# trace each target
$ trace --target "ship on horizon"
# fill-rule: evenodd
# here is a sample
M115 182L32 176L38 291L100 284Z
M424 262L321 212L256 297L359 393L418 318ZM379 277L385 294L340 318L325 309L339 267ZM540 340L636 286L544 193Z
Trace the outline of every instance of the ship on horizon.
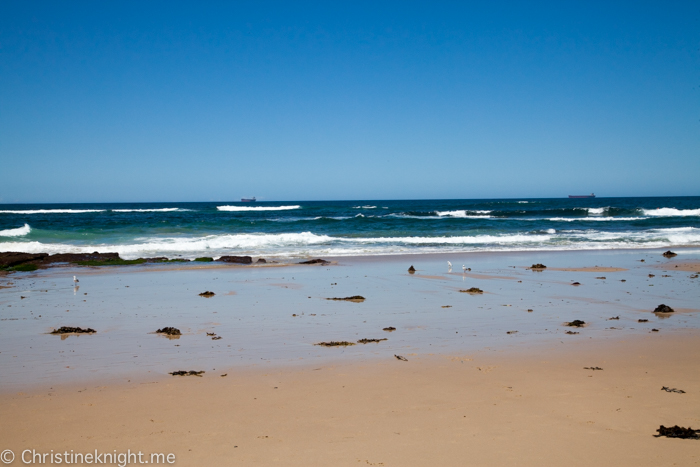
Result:
M241 202L256 202L256 197L251 197L253 198L243 198L242 197Z
M591 195L568 195L569 198L595 198L595 194L593 193L589 194Z

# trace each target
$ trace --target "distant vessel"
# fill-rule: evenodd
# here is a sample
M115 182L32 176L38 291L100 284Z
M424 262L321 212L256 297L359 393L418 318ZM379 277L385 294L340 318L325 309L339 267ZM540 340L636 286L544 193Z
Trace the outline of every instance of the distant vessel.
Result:
M256 198L254 197L253 197L249 199L247 198L243 198L242 197L241 202L256 202Z
M589 194L591 195L570 195L567 197L572 198L595 198L595 194L593 193Z

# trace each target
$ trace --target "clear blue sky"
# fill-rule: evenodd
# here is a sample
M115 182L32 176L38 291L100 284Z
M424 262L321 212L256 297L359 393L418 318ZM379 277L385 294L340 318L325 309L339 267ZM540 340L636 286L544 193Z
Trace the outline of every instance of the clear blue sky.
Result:
M604 196L700 195L700 2L356 2L48 2L0 1L0 202L215 201L251 196L269 200L536 197L555 197L592 192Z

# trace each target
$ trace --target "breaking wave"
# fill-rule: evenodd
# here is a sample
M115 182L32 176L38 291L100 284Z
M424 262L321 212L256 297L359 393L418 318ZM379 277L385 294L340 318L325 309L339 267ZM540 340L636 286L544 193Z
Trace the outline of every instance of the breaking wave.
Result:
M23 227L12 229L0 230L0 237L14 237L25 236L31 232L31 227L25 223Z
M253 211L279 211L299 209L302 207L299 205L294 205L292 206L275 206L277 207L269 206L217 206L217 210L224 211L234 212Z
M687 209L665 208L658 208L656 209L642 209L643 214L647 216L664 217L677 217L696 216L700 216L700 209Z
M75 209L39 209L37 210L0 210L0 213L19 214L61 214L88 213L103 212L107 210L102 209L87 209L83 210Z

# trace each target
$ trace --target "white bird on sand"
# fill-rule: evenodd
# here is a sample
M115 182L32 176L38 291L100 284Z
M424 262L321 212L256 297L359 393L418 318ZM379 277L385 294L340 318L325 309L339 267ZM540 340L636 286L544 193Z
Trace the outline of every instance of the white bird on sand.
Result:
M449 268L451 271L452 267L452 263L449 261L447 261L448 266L448 270Z
M465 265L463 265L462 268L463 269L463 273L466 273L467 269Z
M79 281L75 275L74 274L73 279L74 284L77 284Z

